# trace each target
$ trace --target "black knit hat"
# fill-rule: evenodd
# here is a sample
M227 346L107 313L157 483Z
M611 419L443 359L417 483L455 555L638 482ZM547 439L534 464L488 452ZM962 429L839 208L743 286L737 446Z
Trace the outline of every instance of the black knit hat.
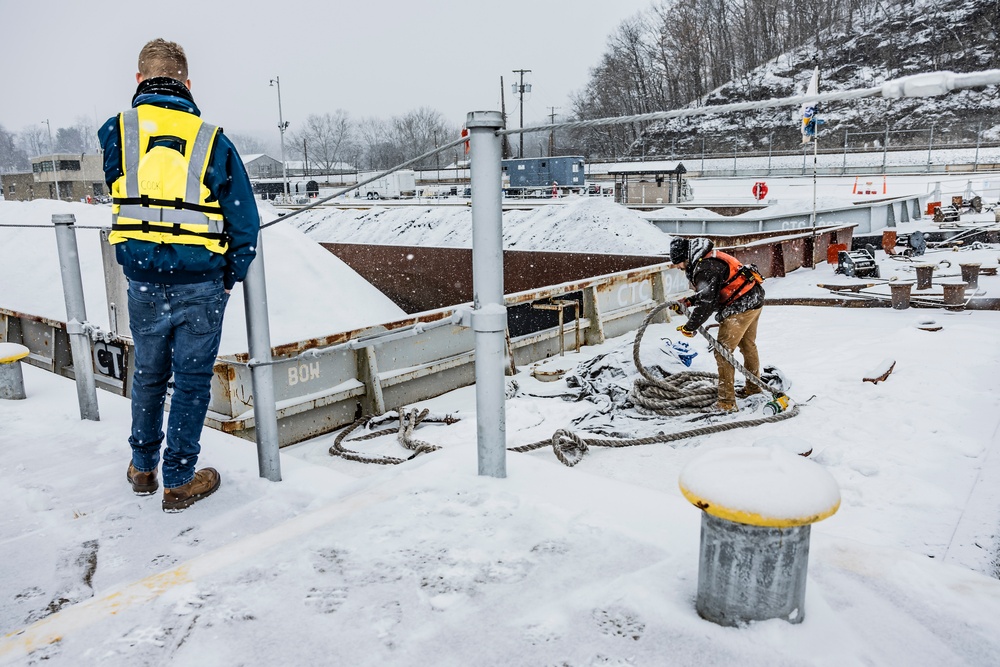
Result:
M669 257L671 264L678 264L688 259L689 249L689 240L679 237L675 237L671 239Z

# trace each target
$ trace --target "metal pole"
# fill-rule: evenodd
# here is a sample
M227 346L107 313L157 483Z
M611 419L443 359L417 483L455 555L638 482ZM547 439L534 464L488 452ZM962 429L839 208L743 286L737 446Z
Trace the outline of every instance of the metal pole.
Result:
M982 123L980 120L977 130L977 136L976 149L975 153L973 170L974 172L978 171L978 158L981 140L981 133Z
M53 214L52 219L55 229L58 254L67 315L67 332L70 338L74 374L80 408L81 419L100 421L90 341L83 325L87 320L78 249L75 232L75 214Z
M471 179L472 201L474 309L472 316L472 327L475 333L475 365L477 418L478 474L501 478L506 477L505 393L504 385L506 312L503 296L503 262L501 194L501 140L495 133L503 124L502 113L494 111L477 111L468 113L466 125L470 132Z
M54 151L50 125L50 121L47 118L44 122L46 123L48 130L48 134L50 153L52 154L53 176L55 184L56 196L56 200L61 200L61 196L58 178L57 163Z
M927 164L928 168L928 173L931 169L931 153L933 145L933 141L935 124L936 123L932 122L929 139L928 148Z
M889 141L889 125L887 120L886 124L885 137L883 155L883 162L882 169L884 174L886 173L887 157L887 152Z
M260 477L273 481L281 481L276 406L273 378L273 365L253 365L251 369L255 431ZM263 232L259 232L256 250L257 254L250 266L243 284L248 344L250 357L259 362L271 362L271 347L262 243Z
M768 149L769 147L768 155L768 163L767 170L768 176L770 176L771 164L772 159L773 139L773 133L769 133L768 138Z
M817 206L817 183L818 161L818 133L812 137L814 149L813 182L813 206L811 216L812 238L812 246L811 250L812 256L810 260L813 269L815 270L817 262L815 257L816 249L815 250L816 242L817 230L816 226L817 222L816 210Z
M285 157L284 137L284 133L289 124L283 121L280 88L280 77L277 76L271 80L271 85L276 85L277 90L279 113L279 125L281 148L281 155L284 196L287 198L289 194L289 188L287 176L287 169Z
M550 130L549 137L549 148L548 155L550 158L554 156L555 146L554 134L554 130ZM555 112L559 107L550 107L550 123L555 124Z
M846 175L847 158L848 146L848 139L849 131L845 129L844 150L843 171Z
M531 70L523 69L513 70L514 73L519 73L520 77L520 83L518 87L519 96L520 118L520 128L524 128L524 117L523 100L524 92L526 92L524 81L524 73L531 73ZM520 133L519 151L518 158L524 158L524 132Z

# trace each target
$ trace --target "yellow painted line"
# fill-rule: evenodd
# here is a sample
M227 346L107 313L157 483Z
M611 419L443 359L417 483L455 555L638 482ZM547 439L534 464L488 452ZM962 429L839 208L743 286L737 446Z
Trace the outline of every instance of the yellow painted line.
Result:
M681 485L680 489L683 495L693 504L712 516L743 524L761 527L789 528L811 524L832 516L839 509L840 499L831 507L821 512L811 515L800 517L785 517L781 518L725 507L702 498Z
M62 610L0 638L0 662L7 662L25 657L35 650L60 641L73 633L137 605L149 602L175 587L198 580L261 553L270 548L319 528L331 522L390 497L380 487L393 481L389 481L383 484L336 501L330 505L297 517L263 532L211 551L164 572L149 576L132 583L123 585L100 597L94 597Z

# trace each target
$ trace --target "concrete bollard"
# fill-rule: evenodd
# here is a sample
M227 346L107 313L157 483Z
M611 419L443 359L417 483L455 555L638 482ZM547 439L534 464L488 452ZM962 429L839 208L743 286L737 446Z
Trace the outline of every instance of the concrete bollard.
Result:
M914 283L904 282L896 282L894 283L889 283L891 294L891 305L893 309L902 310L909 308L910 304L911 290Z
M960 265L962 280L966 282L969 289L975 290L978 289L978 280L981 264L979 263L964 263Z
M0 399L13 400L22 400L26 398L22 371L20 361L29 355L29 349L23 345L7 342L0 342Z
M932 287L932 274L937 265L931 264L921 264L915 266L917 281L916 288L919 290L928 289Z
M733 448L711 450L690 462L681 473L679 483L683 495L704 512L702 518L696 610L702 618L726 626L739 626L750 622L779 618L799 624L805 617L804 606L811 524L835 514L840 504L839 488L833 478L821 465L777 447Z

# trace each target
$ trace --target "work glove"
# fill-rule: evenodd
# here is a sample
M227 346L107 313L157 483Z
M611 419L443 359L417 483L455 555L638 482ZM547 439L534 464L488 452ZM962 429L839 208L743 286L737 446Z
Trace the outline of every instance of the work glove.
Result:
M682 335L688 338L692 338L695 336L695 332L687 330L682 324L676 328Z
M679 314L683 313L687 309L691 307L691 302L687 299L681 299L677 301L672 303L667 307L673 312Z

